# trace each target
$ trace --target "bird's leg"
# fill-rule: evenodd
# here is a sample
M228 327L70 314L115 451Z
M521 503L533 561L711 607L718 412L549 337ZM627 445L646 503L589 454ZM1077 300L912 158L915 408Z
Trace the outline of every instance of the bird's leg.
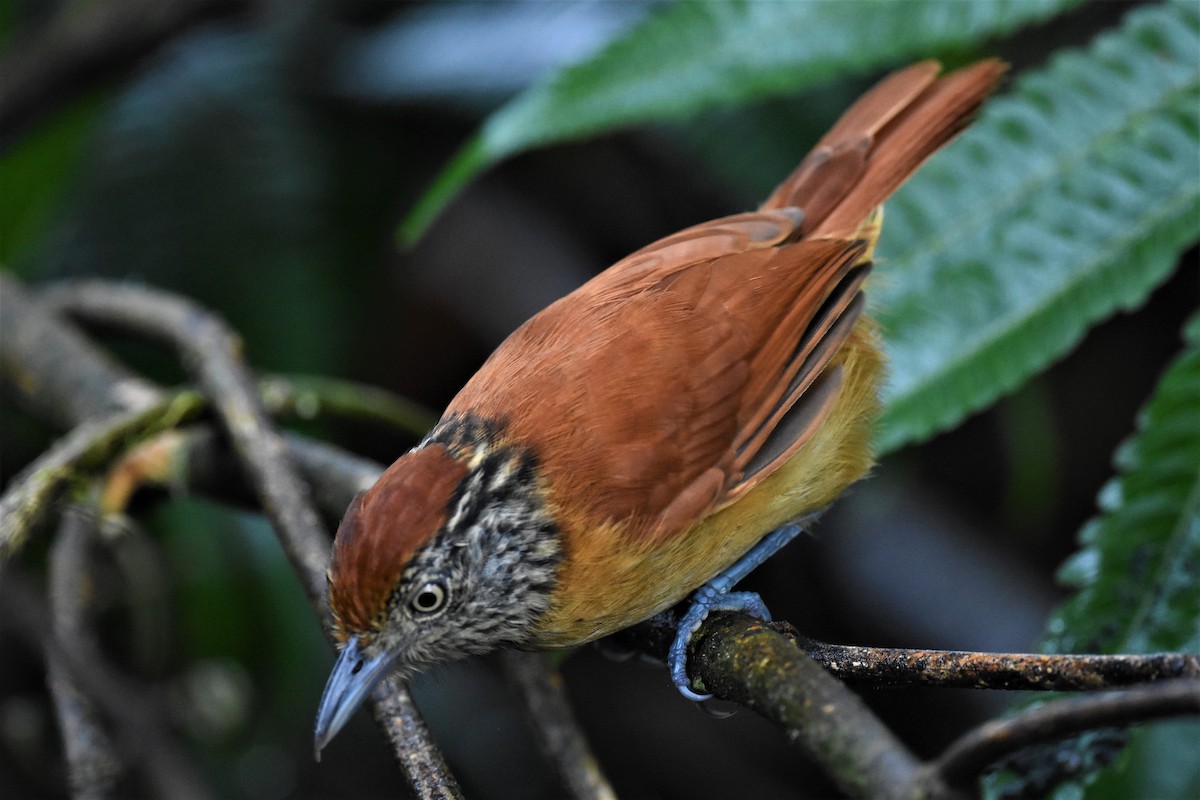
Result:
M760 597L752 592L731 592L732 587L798 535L802 528L799 524L789 523L767 535L731 566L694 592L691 605L679 622L675 638L668 652L668 665L674 685L686 698L699 702L709 699L711 695L698 693L692 690L686 669L687 647L691 637L711 612L720 610L741 611L764 621L771 621L771 615Z

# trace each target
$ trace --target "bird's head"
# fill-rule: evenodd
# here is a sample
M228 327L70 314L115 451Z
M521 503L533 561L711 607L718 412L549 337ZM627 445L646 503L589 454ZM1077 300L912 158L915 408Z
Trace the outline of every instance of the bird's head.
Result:
M504 644L520 644L549 604L560 553L557 532L544 506L532 457L508 446L459 446L432 438L396 461L369 490L354 498L336 534L329 574L329 601L341 652L326 686L317 716L315 740L318 755L378 683L391 674L403 679L429 665L464 655L485 652Z

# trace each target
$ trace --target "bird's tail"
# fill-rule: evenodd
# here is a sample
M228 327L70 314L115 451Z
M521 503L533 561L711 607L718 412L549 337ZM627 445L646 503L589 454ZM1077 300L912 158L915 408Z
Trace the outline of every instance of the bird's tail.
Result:
M871 226L878 223L873 211L933 154L967 126L985 98L990 94L1007 68L1001 61L988 59L938 78L942 66L935 61L920 62L890 75L861 97L820 141L796 169L760 207L764 210L793 206L804 210L803 234L807 238L861 238L863 225Z

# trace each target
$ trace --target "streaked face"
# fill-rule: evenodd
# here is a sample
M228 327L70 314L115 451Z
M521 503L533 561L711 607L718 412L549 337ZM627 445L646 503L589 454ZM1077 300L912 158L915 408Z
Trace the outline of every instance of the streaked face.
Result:
M322 697L316 725L317 752L333 737L376 685L390 674L403 679L435 663L523 642L548 605L560 556L558 536L535 487L503 487L505 491L483 491L495 488L494 471L485 472L486 458L469 468L439 444L428 444L398 459L372 488L354 500L338 530L330 571L330 603L335 619L335 633L344 645ZM519 469L504 473L519 476Z

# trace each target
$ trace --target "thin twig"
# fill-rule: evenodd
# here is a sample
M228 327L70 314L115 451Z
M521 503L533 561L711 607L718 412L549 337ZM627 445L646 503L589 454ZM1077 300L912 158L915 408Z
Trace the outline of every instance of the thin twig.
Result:
M412 401L380 388L343 380L314 376L293 376L272 375L261 378L260 383L264 403L274 416L293 416L301 419L310 420L328 416L366 422L370 424L393 428L417 437L423 436L437 421L436 415Z
M561 676L547 654L510 651L501 652L500 663L509 680L518 690L543 750L556 768L564 785L575 800L615 800L616 795L592 753L567 699Z
M101 469L119 453L138 441L197 416L205 406L204 399L192 392L179 392L147 408L116 413L104 418L82 423L33 462L12 482L0 500L0 567L26 543L31 532L43 521L55 502L71 482Z
M105 482L102 508L105 513L122 513L134 492L150 486L166 486L173 490L211 497L231 504L250 506L256 502L242 469L227 440L210 423L200 422L183 428L170 430L142 443L113 465ZM300 473L311 488L313 499L324 519L335 525L355 495L372 485L384 469L381 464L347 452L335 446L287 432L284 436L290 454Z
M377 462L353 454L332 445L289 433L286 437L289 448L305 478L313 488L314 498L325 513L334 521L340 520L355 495L373 485L385 468Z
M86 638L79 638L67 645L54 632L51 616L37 593L22 576L9 570L4 573L0 582L0 627L7 627L36 645L46 654L48 660L63 666L73 682L114 721L119 747L127 761L144 765L160 796L190 800L202 800L208 796L187 757L176 745L176 738L167 734L169 727L143 685L136 687L112 672L106 660Z
M428 729L407 687L387 679L372 691L372 713L375 720L384 730L395 753L402 754L402 762L415 796L421 800L459 800L463 795L439 749L433 745Z
M328 539L322 525L286 453L282 436L277 432L263 408L254 379L241 360L242 341L217 316L183 298L146 287L87 281L50 288L43 299L65 312L100 324L117 326L155 340L166 342L178 350L188 370L195 375L202 393L210 399L238 453L265 511L270 517L315 609L324 617L324 572L328 555Z
M47 654L48 683L58 719L68 768L68 782L75 800L100 800L108 795L122 768L107 734L99 723L93 701L77 689L70 670L57 653ZM81 639L88 636L88 620L95 594L92 588L91 549L96 538L95 517L74 504L63 513L51 553L49 568L49 593L55 634L64 647L71 648ZM169 787L158 786L160 793ZM153 757L155 752L148 752L146 757Z
M167 393L101 352L73 325L41 308L20 283L0 268L0 378L12 387L14 395L28 411L60 430L70 429L87 420L119 412L143 409L163 400Z
M1173 717L1200 714L1200 679L1178 678L1155 684L1099 695L1047 703L1006 719L990 721L970 731L947 748L942 755L926 767L922 779L964 789L971 787L986 768L1014 752L1023 748L1085 731Z
M315 611L328 630L329 614L324 595L329 542L305 485L296 474L283 436L275 429L263 407L255 381L241 359L241 341L221 320L206 310L178 296L149 288L90 281L56 287L45 294L46 302L65 311L105 325L115 325L175 346L219 415L266 513L270 519ZM446 796L447 788L458 789L406 689L396 687L391 705L376 712L395 748L396 756L418 796ZM434 790L425 785L432 780Z
M1172 653L1121 655L990 653L835 645L800 637L797 645L836 676L852 685L886 688L929 686L952 688L1077 691L1106 689L1178 677L1200 677L1200 654Z

